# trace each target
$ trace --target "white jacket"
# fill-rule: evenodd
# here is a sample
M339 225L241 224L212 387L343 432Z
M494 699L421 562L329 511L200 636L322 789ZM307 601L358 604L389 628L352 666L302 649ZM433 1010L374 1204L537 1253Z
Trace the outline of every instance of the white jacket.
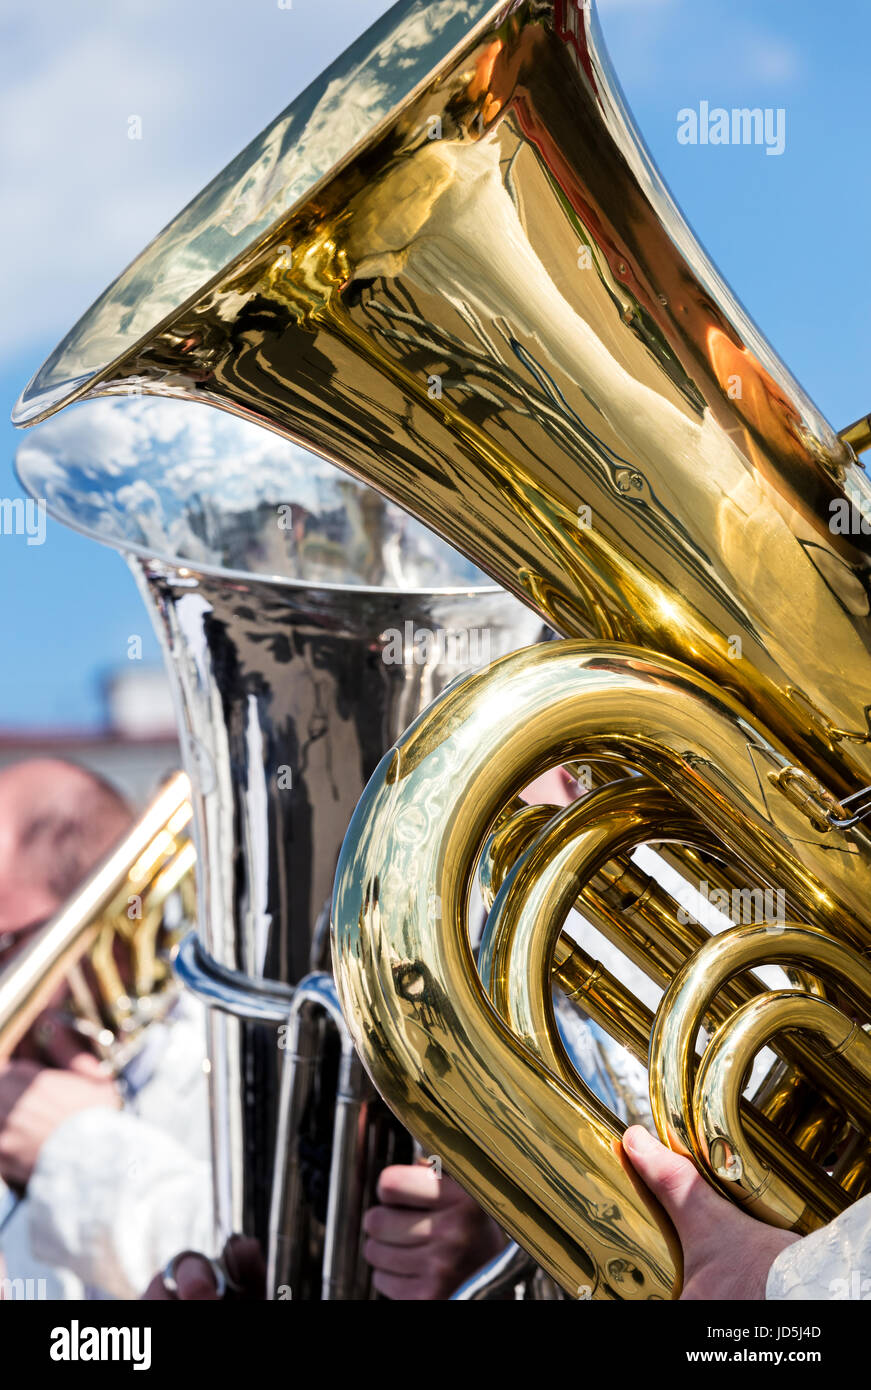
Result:
M31 1296L61 1299L105 1298L136 1299L172 1255L188 1247L212 1252L213 1232L211 1171L208 1153L208 1103L205 1070L205 1027L201 1007L186 995L166 1022L150 1025L146 1046L123 1074L124 1109L95 1108L82 1111L62 1123L43 1145L25 1195L0 1230L0 1247L7 1280L35 1281L21 1286ZM25 1296L7 1283L13 1297Z
M786 1248L775 1260L767 1278L766 1299L778 1301L871 1301L871 1195L866 1195L826 1226Z

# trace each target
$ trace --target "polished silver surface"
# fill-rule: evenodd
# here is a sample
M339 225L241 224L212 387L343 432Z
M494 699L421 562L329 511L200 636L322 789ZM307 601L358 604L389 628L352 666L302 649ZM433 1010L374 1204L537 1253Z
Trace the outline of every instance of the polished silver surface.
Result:
M469 561L416 520L360 482L292 442L203 404L134 395L88 401L24 435L16 451L15 469L26 491L45 500L48 513L64 524L125 553L197 573L325 588L366 587L404 592L419 590L503 592Z
M248 977L222 968L204 952L196 932L189 932L180 943L173 963L175 974L179 981L205 1005L233 1017L277 1024L285 1023L294 998L294 987L263 982L255 988Z
M537 1268L533 1257L515 1242L510 1242L496 1256L467 1279L451 1296L451 1301L498 1301L514 1299L533 1276Z
M197 844L198 939L182 952L181 972L209 1003L209 1048L218 1238L240 1230L267 1244L281 1059L275 1020L303 976L329 966L328 920L333 876L345 830L364 787L386 749L443 688L463 671L538 638L542 623L433 534L363 484L272 433L206 406L156 398L113 399L80 404L36 429L19 447L16 464L22 483L57 519L125 552L162 643L177 706L184 766L191 780Z

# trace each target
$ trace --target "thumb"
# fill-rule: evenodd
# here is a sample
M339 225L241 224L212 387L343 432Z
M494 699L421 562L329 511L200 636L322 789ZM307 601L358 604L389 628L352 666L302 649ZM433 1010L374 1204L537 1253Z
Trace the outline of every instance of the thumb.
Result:
M623 1137L623 1148L633 1167L646 1185L658 1199L671 1219L685 1250L701 1237L710 1234L712 1224L722 1219L725 1209L730 1212L735 1210L728 1201L713 1190L700 1174L691 1160L670 1150L639 1124L628 1128Z

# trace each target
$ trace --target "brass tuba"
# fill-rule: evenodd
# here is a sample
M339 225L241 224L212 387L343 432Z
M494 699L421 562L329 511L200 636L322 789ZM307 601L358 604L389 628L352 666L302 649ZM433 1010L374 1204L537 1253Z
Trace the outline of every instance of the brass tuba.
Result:
M868 565L871 488L855 454L871 442L869 420L834 432L748 318L692 236L638 137L603 49L592 5L571 0L402 0L260 136L149 247L70 333L23 394L15 419L25 425L82 396L134 389L206 400L297 439L383 491L464 551L568 639L506 657L451 688L402 737L371 779L346 839L334 893L334 961L345 1017L376 1086L414 1132L574 1297L670 1297L681 1281L674 1234L625 1171L617 1122L575 1075L552 1025L552 980L650 1065L652 1105L662 1137L691 1154L711 1180L765 1219L806 1231L868 1187L869 866L871 632ZM638 868L637 847L653 843L684 883L714 886L739 905L782 894L783 911L744 918L716 937ZM665 992L655 1016L562 928L574 902ZM523 811L514 798L538 770L567 762L588 771L591 794L553 816ZM466 908L476 873L493 899L479 972L469 949ZM777 1055L762 1087L743 1095L752 1058L769 1043ZM789 988L765 989L753 969L768 962L786 969ZM337 112L353 112L353 147L337 148ZM701 1058L694 1052L701 1023L712 1035Z

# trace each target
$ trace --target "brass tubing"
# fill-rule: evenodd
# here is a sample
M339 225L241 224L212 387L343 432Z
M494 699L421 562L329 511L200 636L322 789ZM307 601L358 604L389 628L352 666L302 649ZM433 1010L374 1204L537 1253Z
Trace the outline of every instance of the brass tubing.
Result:
M664 989L687 956L702 946L712 933L688 913L686 923L679 916L680 904L668 890L625 855L602 866L584 886L576 908L588 916L608 939ZM746 893L764 895L766 889L751 880L739 864L718 862L698 846L707 840L701 825L694 832L695 844L656 842L656 852L688 881L689 866L706 861L709 885L730 895ZM725 1017L759 987L748 980L726 984L721 998L711 1004L711 1021ZM792 983L817 994L823 987L809 972L791 971ZM746 906L742 895L740 907Z
M665 989L684 960L708 940L710 933L696 921L680 922L675 915L677 904L668 891L625 856L614 857L600 864L581 887L574 905L616 947L660 987ZM489 910L508 871L561 808L541 805L528 806L517 800L499 820L483 851L479 877L485 904ZM727 1017L733 1008L753 995L752 985L735 982L725 985L723 1000L712 1006L712 1018ZM658 852L670 851L673 865L681 864L681 851L686 853L687 861L704 852L687 843L658 844ZM698 821L687 832L712 849L718 846ZM733 888L736 881L721 870L715 886ZM651 838L663 828L651 826ZM735 866L740 879L740 866Z
M860 418L852 424L839 431L839 439L850 445L856 454L860 454L871 447L871 414Z
M601 857L625 848L633 835L644 833L646 820L655 818L665 833L680 828L679 809L668 793L645 778L611 784L551 818L532 845L506 876L486 923L479 954L481 977L496 1008L518 1037L571 1087L579 1080L559 1035L553 1014L549 978L568 985L571 998L581 1001L590 1015L646 1065L653 1016L601 963L593 961L559 929L577 893L578 884ZM836 1186L802 1170L801 1154L790 1145L790 1153L763 1117L750 1113L747 1123L757 1145L772 1163L782 1165L799 1197L793 1219L803 1231L834 1217L844 1204Z
M577 899L583 881L601 864L645 840L656 826L679 837L693 834L694 822L673 796L648 778L632 778L604 787L554 815L504 878L486 924L479 953L479 968L484 985L501 1015L508 1016L507 997L515 975L515 952L531 967L526 992L520 982L513 993L512 1026L519 1037L537 1049L562 1076L576 1075L556 1033L549 992L537 989L534 980L551 976L553 944L537 935L542 903L545 899L560 925ZM533 955L533 940L526 936L533 933L537 949ZM559 895L550 885L559 882Z
M754 1106L774 1122L780 1133L789 1137L810 1157L824 1165L828 1155L842 1151L854 1129L843 1109L828 1102L820 1088L786 1065L782 1058L789 1056L790 1039L799 1039L801 1035L785 1033L777 1041L777 1050L780 1054L756 1089L753 1098ZM789 968L785 972L793 988L803 988L805 992L816 992L796 983L802 972ZM825 1060L836 1066L838 1059L830 1057ZM822 988L817 991L820 997L827 997Z
M807 1108L807 1086L801 1077L789 1067L782 1057L778 1057L774 1066L761 1083L754 1098L754 1103L777 1127L780 1132L792 1135L800 1128L803 1116Z
M854 1129L854 1122L848 1116L843 1107L836 1109L827 1096L816 1095L809 1086L805 1088L805 1104L800 1118L792 1125L785 1127L784 1131L809 1159L822 1167L833 1160L834 1156L843 1149ZM837 1097L838 1091L833 1087L831 1095ZM789 1037L790 1033L786 1031L782 1036Z
M600 932L661 987L665 987L682 961L709 936L707 930L694 921L679 922L675 916L676 903L661 886L630 864L620 878L610 883L601 869L584 884L577 906L579 911L588 915ZM634 881L640 888L638 895L626 903L621 887ZM694 833L701 839L701 827L695 827Z
M579 1007L646 1066L649 1034L654 1014L599 961L592 958L565 933L561 933L556 943L553 961L553 979L569 1000ZM505 1014L506 1020L514 1027L514 1019Z
M594 852L579 844L568 852L580 891L571 905L587 916L610 942L665 990L685 961L710 940L710 933L695 921L679 922L671 895L631 862L617 858L656 834L663 838L676 830L707 845L715 844L704 828L684 815L670 826L666 819L657 820L657 809L676 808L674 801L663 800L663 789L653 781L636 777L614 782L558 811L555 807L513 805L488 840L482 859L486 901L502 885L521 855L537 844L538 862L544 862L562 846L600 818L611 817L612 840L606 835ZM778 1039L774 1050L794 1067L799 1067L815 1089L838 1094L844 1083L844 1069L837 1059L823 1057L800 1037ZM495 1004L506 1017L499 994L515 944L506 919L496 915L485 929L479 966L486 981L488 971L495 975L492 991ZM733 1011L765 988L749 976L725 979L715 997L710 997L702 1022L714 1026L728 1019ZM649 816L633 823L635 842L620 822L622 805L635 809L648 793L654 796ZM852 1108L871 1129L871 1099L853 1087ZM620 891L621 881L629 885L630 903ZM571 951L571 937L564 936L566 949ZM495 949L498 958L491 963L487 957ZM547 1028L546 1021L539 1019L539 1028Z
M774 1063L752 1097L752 1110L769 1122L772 1132L788 1140L810 1159L824 1166L827 1154L836 1151L852 1132L851 1123L844 1110L828 1097L835 1095L846 1074L841 1059L830 1055L822 1057L812 1041L797 1033L783 1033L769 1044L777 1055ZM792 982L802 973L788 968L785 973ZM836 1078L834 1086L830 1086L829 1079L833 1074Z
M112 1025L121 1028L132 1016L133 1007L115 958L115 946L116 936L113 918L127 907L126 902L120 901L99 921L99 928L90 950L89 964L98 983L99 997L98 1003L101 1014L112 1014Z
M656 852L688 883L697 885L706 880L712 889L720 889L730 894L735 887L753 886L744 869L733 860L729 860L728 855L723 848L714 846L704 849L691 845L662 844L656 846Z
M644 1065L648 1062L649 1042L654 1016L601 962L595 961L562 933L555 947L553 978L571 999ZM804 1203L804 1210L796 1222L796 1230L809 1231L833 1219L846 1205L845 1193L850 1191L846 1184L830 1179L824 1172L809 1170L806 1156L791 1138L784 1135L756 1105L741 1099L741 1111L746 1131L755 1149L792 1185ZM517 960L514 978L521 978L524 964ZM509 1010L512 1002L510 993L504 1000ZM506 1020L513 1028L514 1018L506 1014Z
M680 923L666 912L663 902L653 897L622 917L608 904L604 905L591 885L582 892L578 906L610 942L666 990L676 974L690 957L712 939L711 934L695 922ZM777 1055L801 1071L814 1088L838 1092L844 1081L844 1069L839 1060L823 1056L799 1036L779 1038L772 1046ZM710 996L699 1026L713 1027L728 1019L734 1010L764 989L763 984L746 974L725 981L716 995ZM852 1098L853 1112L861 1115L863 1124L871 1130L871 1098L854 1089ZM818 993L819 987L809 965L807 980L809 992ZM763 930L776 934L781 928L765 926Z
M140 997L148 996L156 983L157 965L157 942L167 900L195 870L196 850L193 840L187 840L150 885L143 897L142 918L136 930L129 933L133 962L136 994Z
M679 1151L692 1153L702 1162L704 1155L692 1120L696 1033L711 999L727 978L758 964L813 963L814 972L831 979L867 1015L871 1006L871 966L843 943L816 928L804 925L791 925L775 931L759 927L735 927L713 938L679 971L660 1003L651 1039L650 1056L651 1101L657 1126L665 1142ZM867 1090L855 1076L851 1080L843 1070L833 1068L830 1081L838 1100L860 1123L867 1111ZM802 994L802 999L813 1000L814 996Z
M871 1085L871 1039L862 1029L828 1001L798 992L782 991L765 993L741 1007L710 1041L698 1069L693 1096L693 1113L700 1151L709 1169L716 1173L721 1182L754 1215L776 1225L793 1227L799 1215L795 1193L768 1164L761 1162L745 1130L739 1102L743 1082L756 1053L777 1033L797 1028L819 1034L829 1046L841 1054L865 1086Z
M618 645L554 642L504 657L449 689L407 730L373 776L346 834L333 895L335 971L343 1009L374 1082L420 1140L574 1296L585 1281L596 1298L667 1295L678 1277L670 1231L643 1209L619 1159L620 1128L594 1097L569 1087L514 1037L484 996L469 946L468 893L483 845L501 810L544 767L600 753L616 754L660 783L752 872L782 886L797 910L837 919L839 933L863 947L870 939L864 917L871 846L862 829L836 836L813 825L781 775L794 767L793 758L726 693L683 665ZM614 1284L629 1260L638 1274Z
M478 881L485 909L489 911L502 883L516 860L522 855L539 832L558 811L556 806L548 804L527 805L518 797L501 811L482 849L478 867Z
M663 989L685 958L708 938L709 933L697 923L679 924L674 917L675 902L663 887L627 859L615 857L600 864L581 887L574 906L591 920L603 935ZM483 851L479 875L485 906L490 907L510 868L560 809L554 806L532 805L515 802L498 822ZM715 843L700 824L687 825L687 833L711 845ZM649 828L651 835L658 829L651 820ZM611 782L614 787L624 783Z
M835 1173L838 1182L854 1201L866 1193L871 1185L871 1154L868 1150L867 1136L857 1134L847 1152L836 1168Z

